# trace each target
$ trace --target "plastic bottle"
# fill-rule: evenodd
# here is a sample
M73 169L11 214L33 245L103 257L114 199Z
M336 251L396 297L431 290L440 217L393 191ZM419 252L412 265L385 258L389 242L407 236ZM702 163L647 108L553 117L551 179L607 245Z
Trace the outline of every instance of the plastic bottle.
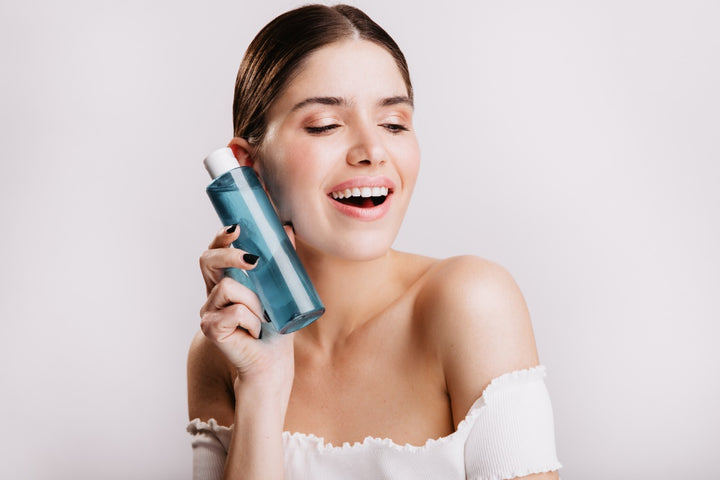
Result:
M204 159L204 164L213 180L205 189L223 225L239 225L240 231L239 238L233 242L233 246L259 257L254 269L244 271L232 267L226 273L255 291L265 310L265 315L279 333L290 333L310 324L324 313L325 309L257 176L251 167L239 166L230 148L223 148L213 152Z

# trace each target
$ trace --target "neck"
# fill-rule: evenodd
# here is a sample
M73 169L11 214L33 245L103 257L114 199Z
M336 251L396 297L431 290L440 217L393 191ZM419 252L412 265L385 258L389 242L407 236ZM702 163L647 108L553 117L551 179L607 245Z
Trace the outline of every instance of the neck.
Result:
M296 333L324 349L328 349L350 336L356 330L381 312L398 296L397 287L399 283L393 266L395 262L395 252L390 250L384 255L375 259L358 261L331 256L311 249L298 242L298 253L326 309L326 313L312 324Z

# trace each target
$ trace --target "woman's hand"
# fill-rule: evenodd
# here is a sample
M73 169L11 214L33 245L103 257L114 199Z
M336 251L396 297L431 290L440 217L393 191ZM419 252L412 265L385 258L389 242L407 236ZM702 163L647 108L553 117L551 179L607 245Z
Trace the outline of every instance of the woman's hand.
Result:
M239 226L234 226L221 230L200 258L200 266L209 296L200 311L202 331L222 352L238 373L237 381L243 384L256 381L262 385L280 387L289 394L294 373L293 343L292 334L281 335L264 319L263 308L259 299L253 291L231 278L224 276L225 268L233 267L248 271L254 268L257 257L247 252L231 247L232 242L239 237ZM287 229L290 240L294 240L291 229Z

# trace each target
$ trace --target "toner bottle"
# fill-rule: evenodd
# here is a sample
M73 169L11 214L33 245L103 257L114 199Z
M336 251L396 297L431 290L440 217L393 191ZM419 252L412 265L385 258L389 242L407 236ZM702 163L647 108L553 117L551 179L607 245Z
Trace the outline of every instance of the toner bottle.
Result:
M255 290L264 308L265 314L278 332L287 333L295 331L311 323L323 314L325 309L257 176L251 167L239 166L230 148L223 148L213 152L204 160L204 164L213 180L207 187L207 193L223 225L228 226L237 224L240 228L239 238L233 242L233 246L259 257L255 267L245 272L234 268L225 273Z

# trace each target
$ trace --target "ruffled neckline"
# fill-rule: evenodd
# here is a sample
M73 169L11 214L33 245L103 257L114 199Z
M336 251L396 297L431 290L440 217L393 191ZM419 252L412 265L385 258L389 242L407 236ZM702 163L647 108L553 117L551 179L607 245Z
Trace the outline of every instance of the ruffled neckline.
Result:
M526 384L533 381L544 379L547 370L541 365L535 367L510 372L499 376L493 379L483 392L481 396L473 403L465 417L460 421L456 430L448 435L436 438L430 438L422 445L416 446L407 443L403 445L395 443L392 439L367 436L361 441L351 442L345 442L341 445L336 446L331 443L325 443L324 438L308 433L283 431L283 438L284 442L310 443L315 449L325 452L346 452L352 450L374 447L382 447L391 448L395 450L416 453L423 450L431 449L450 442L468 432L486 404L490 403L494 394L499 390ZM216 433L232 433L233 426L228 427L219 425L213 418L205 422L197 418L190 422L187 430L191 435L207 429Z

